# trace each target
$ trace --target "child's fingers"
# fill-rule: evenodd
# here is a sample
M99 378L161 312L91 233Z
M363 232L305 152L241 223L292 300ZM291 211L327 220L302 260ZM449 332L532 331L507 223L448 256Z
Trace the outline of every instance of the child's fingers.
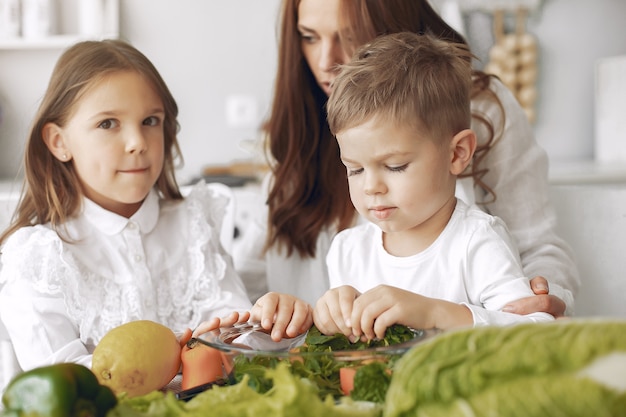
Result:
M185 346L188 341L192 338L192 330L189 328L188 328L184 330L179 339L179 342L181 347Z
M198 325L193 331L193 337L197 337L202 334L212 330L214 330L220 327L221 323L221 322L220 318L213 318L211 319L203 322Z
M307 303L301 300L297 300L294 305L294 309L290 321L286 330L286 335L289 337L294 337L302 333L307 330L311 327L313 321L312 314L312 310L311 306Z
M342 328L342 332L347 336L352 335L352 327L351 320L354 302L359 295L359 293L352 287L348 286L338 287L338 296L337 303L340 309L341 318L342 323L346 328Z
M252 318L261 322L261 325L264 329L269 330L273 327L275 320L275 315L278 309L280 294L270 292L261 297L255 304L252 310Z

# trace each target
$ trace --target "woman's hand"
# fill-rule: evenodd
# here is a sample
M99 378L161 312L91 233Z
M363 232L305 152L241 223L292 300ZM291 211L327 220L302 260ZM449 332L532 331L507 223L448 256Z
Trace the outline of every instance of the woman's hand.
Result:
M304 301L294 296L280 293L269 292L257 300L251 311L250 318L254 321L259 321L264 329L271 330L271 338L275 341L279 341L285 337L294 337L307 331L313 323L313 318L312 307Z
M510 303L503 308L503 311L517 314L524 315L536 312L546 312L558 319L564 317L566 308L564 301L557 297L549 294L549 289L548 282L543 276L537 276L530 280L531 288L535 296L523 298Z

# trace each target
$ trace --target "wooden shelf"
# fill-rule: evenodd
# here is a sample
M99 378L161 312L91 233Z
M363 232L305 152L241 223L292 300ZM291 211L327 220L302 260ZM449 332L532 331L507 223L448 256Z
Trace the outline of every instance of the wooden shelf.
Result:
M89 40L96 40L110 38L117 38L117 35L93 37L75 34L66 34L62 35L56 35L40 38L28 38L0 39L0 50L17 50L15 51L32 50L63 49L72 45L80 41Z

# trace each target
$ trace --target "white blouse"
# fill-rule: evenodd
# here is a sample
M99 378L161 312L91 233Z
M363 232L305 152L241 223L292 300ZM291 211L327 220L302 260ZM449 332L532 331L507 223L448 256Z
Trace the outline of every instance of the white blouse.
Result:
M251 306L242 283L232 266L232 260L220 244L219 231L228 199L213 193L202 183L193 187L188 197L180 201L164 201L153 189L138 211L129 219L106 210L89 200L84 200L81 214L67 223L60 233L68 239L62 240L48 224L22 228L10 237L2 249L2 268L0 272L0 316L8 331L20 365L24 370L57 362L75 362L90 366L92 353L99 340L112 328L132 320L147 319L162 323L176 332L195 327L203 320L237 311L248 310Z

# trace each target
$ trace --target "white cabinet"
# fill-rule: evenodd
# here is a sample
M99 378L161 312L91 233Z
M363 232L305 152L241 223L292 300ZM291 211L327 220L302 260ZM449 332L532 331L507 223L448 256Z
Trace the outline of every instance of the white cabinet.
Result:
M50 31L45 35L27 34L24 29L25 20L31 20L25 15L29 12L26 8L29 3L37 3L37 0L21 0L22 4L21 10L22 20L21 35L9 37L5 35L0 38L0 52L4 50L31 50L58 48L64 48L82 40L94 39L115 38L119 37L119 0L47 0ZM41 22L42 26L47 24Z
M580 316L605 316L626 318L626 257L623 252L626 247L626 183L590 183L570 185L560 184L551 186L551 198L557 213L559 234L571 245L580 272L581 284L575 304L575 315Z

